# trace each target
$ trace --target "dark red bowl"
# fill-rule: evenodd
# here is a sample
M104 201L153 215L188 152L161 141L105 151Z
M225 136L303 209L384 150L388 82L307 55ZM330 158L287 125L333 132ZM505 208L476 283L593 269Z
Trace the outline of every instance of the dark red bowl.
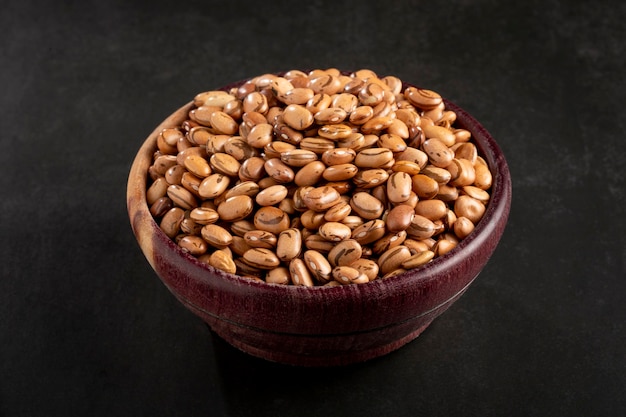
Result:
M447 107L457 113L457 125L471 132L482 156L490 167L493 177L491 196L485 214L472 233L451 251L423 266L393 277L356 285L308 288L263 283L223 272L202 263L183 251L163 233L151 215L146 200L147 172L156 148L156 139L161 129L179 126L186 118L192 103L183 106L161 123L143 143L131 167L127 187L127 206L132 229L145 256L161 280L183 305L207 323L211 329L230 344L252 355L272 361L301 366L334 366L359 362L387 354L413 340L438 316L451 306L467 289L483 268L496 248L507 223L511 201L511 178L504 155L491 135L470 114L446 100Z

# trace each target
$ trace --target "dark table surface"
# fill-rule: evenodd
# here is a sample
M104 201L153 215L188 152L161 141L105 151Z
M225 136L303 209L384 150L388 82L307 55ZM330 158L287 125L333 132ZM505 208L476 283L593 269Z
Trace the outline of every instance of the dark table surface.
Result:
M614 1L572 1L336 2L220 2L38 1L4 1L0 18L1 221L0 226L0 416L471 416L626 416L626 338L625 117L626 3ZM126 212L125 189L129 166L140 144L160 121L198 92L263 73L290 69L331 67L346 69L370 68L437 91L473 114L492 133L507 156L513 179L513 201L509 224L495 254L468 292L415 341L384 357L353 366L325 369L302 369L268 363L232 349L176 301L151 270L131 232Z

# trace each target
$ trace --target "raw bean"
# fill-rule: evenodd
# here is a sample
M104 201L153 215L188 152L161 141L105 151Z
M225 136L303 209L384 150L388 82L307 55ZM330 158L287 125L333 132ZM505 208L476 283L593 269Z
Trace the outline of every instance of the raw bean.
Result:
M398 205L390 210L388 214L386 219L387 225L388 230L392 232L398 232L406 230L410 225L413 217L415 213L412 207L405 205Z
M320 137L334 141L337 141L346 138L353 133L352 128L345 124L329 124L321 126L318 130L318 134Z
M422 150L411 147L409 147L404 151L395 156L395 161L408 161L416 163L422 170L427 165L428 161L428 155L424 152Z
M410 250L404 245L401 245L390 249L381 254L377 262L379 267L382 274L386 274L395 270L401 267L403 262L410 258L411 256Z
M210 120L211 125L218 133L222 134L233 135L237 132L239 127L236 121L229 115L222 111L216 111L211 113Z
M347 117L348 113L344 110L340 108L336 107L329 107L331 108L324 109L315 114L314 117L316 123L324 125L329 124L335 124L342 123Z
M265 282L273 284L288 285L291 281L291 277L288 268L279 266L279 267L269 270L266 276Z
M210 175L212 171L210 166L207 160L201 156L192 154L188 156L184 159L184 167L190 172L200 178L204 178Z
M432 166L434 165L427 165L421 172L422 174L427 176L431 178L437 182L440 186L446 184L450 181L451 177L451 172L443 168Z
M434 258L435 254L433 251L427 250L413 255L407 259L401 264L403 269L412 269L425 264L429 262Z
M317 187L307 192L303 197L303 201L309 209L317 211L322 211L327 209L338 203L340 200L340 195L334 188L326 186Z
M354 94L344 93L338 93L332 97L331 108L339 108L347 114L352 113L358 106L358 98Z
M312 98L308 100L305 107L313 114L315 114L322 110L323 110L331 106L332 100L331 96L327 94L323 93L316 93Z
M354 215L347 215L341 222L349 227L354 231L357 227L362 225L364 222L362 218L358 216Z
M258 230L253 230L245 233L243 237L248 246L252 248L261 248L272 249L276 247L277 243L277 237L272 233L266 231Z
M290 228L279 233L276 246L276 254L281 261L286 262L296 258L300 253L302 245L302 236L300 230L295 228Z
M420 167L417 163L410 161L395 161L391 168L392 172L404 172L412 176L420 173Z
M451 178L449 184L456 187L461 187L473 184L475 180L475 172L474 168L472 164L469 160L463 159L459 159L453 158L452 163L447 166L447 170L451 173Z
M324 216L324 212L320 212L313 210L309 209L303 213L300 217L300 222L303 227L310 230L316 230L325 223Z
M243 181L234 186L228 190L227 190L225 194L225 198L227 199L234 196L241 195L246 195L251 197L255 197L260 191L260 187L256 182L252 181Z
M372 247L373 254L380 254L390 249L400 245L406 240L407 236L406 230L393 233L388 233L374 243Z
M435 255L438 256L442 256L449 252L456 247L455 243L449 240L445 239L439 239L433 249Z
M178 165L174 165L166 171L165 175L165 179L167 183L171 185L173 184L180 185L182 180L182 176L188 171L182 166Z
M150 207L149 211L154 218L160 218L168 211L173 207L173 200L168 197L161 197L156 200Z
M201 232L202 238L210 245L219 249L223 248L231 244L233 238L231 234L224 228L215 224L209 224L202 227Z
M487 204L490 198L490 194L486 191L482 189L475 186L467 185L469 186L463 186L462 189L463 193L479 201L484 204Z
M381 148L385 148L390 150L395 153L401 152L407 149L407 145L404 139L398 135L390 133L388 133L380 136L376 144Z
M263 113L267 112L269 107L267 99L264 95L257 91L255 91L246 95L243 101L243 109L245 113L254 112Z
M361 258L363 253L361 244L353 239L346 239L335 245L328 253L328 260L332 266L348 265Z
M364 124L373 118L374 114L373 108L370 106L359 106L350 113L349 118L350 123L357 125L362 125Z
M324 255L317 251L313 250L306 250L303 255L303 260L306 266L315 279L317 281L323 284L329 282L332 278L331 274L332 268L329 262Z
M260 269L248 264L242 256L233 260L236 266L237 275L248 278L252 278L257 279L264 275L264 270Z
M381 184L383 184L389 179L389 175L385 169L379 168L375 168L371 169L361 170L352 178L353 183L358 187L364 188L366 189L373 188Z
M286 124L290 127L297 130L305 130L313 124L314 120L313 114L304 106L297 104L290 104L284 109L283 114L283 119Z
M223 250L218 249L211 254L209 260L209 265L215 268L223 271L228 273L235 274L237 269L236 265L231 256L230 256Z
M425 239L431 237L435 232L435 226L433 222L427 218L423 216L415 214L407 230L408 235L416 239Z
M390 149L384 148L368 148L370 149L365 149L357 153L353 163L360 168L377 168L381 167L385 165L394 159L393 153Z
M279 157L280 157L281 161L290 166L295 167L302 167L318 159L318 155L311 151L300 149L295 149L282 152Z
M348 134L345 138L336 141L336 146L340 148L348 148L357 151L366 147L365 138L363 134L356 132Z
M473 231L474 227L474 223L466 217L459 216L455 222L453 228L454 233L459 239L463 239Z
M486 209L485 205L479 201L467 195L462 195L454 202L454 211L457 217L465 217L475 224L481 219Z
M364 223L362 225L358 226L352 230L352 238L362 245L366 245L375 241L381 238L385 233L385 222L379 219L375 219Z
M393 118L386 116L377 116L375 110L373 110L373 117L361 125L361 132L365 134L376 134L388 128L393 122Z
M242 161L250 158L254 156L259 156L259 151L255 148L254 148L240 136L234 136L229 139L224 145L224 152L230 155L238 161Z
M432 138L425 141L422 146L424 151L427 155L431 164L438 167L445 168L451 163L454 157L454 152L447 147L443 142L436 138Z
M472 143L466 142L465 143L461 143L454 150L455 154L455 158L468 160L472 165L475 165L478 154L476 146Z
M248 220L236 220L231 223L230 227L232 232L238 236L243 237L247 231L257 230L252 222Z
M234 158L232 156L225 153L218 153L211 155L209 161L211 168L216 172L228 176L237 178L241 164Z
M213 106L222 107L226 104L231 101L236 100L236 97L224 91L216 90L211 90L213 91L208 91L197 94L194 98L194 103L197 107L204 106Z
M264 155L265 159L280 158L284 153L296 150L299 150L296 146L290 143L279 141L272 141L263 147ZM282 161L287 162L288 161Z
M294 258L289 263L289 271L294 285L298 285L302 286L309 287L313 286L314 284L310 274L303 260L298 258Z
M265 162L264 158L258 157L253 157L246 160L242 163L238 172L238 176L241 181L259 181L266 174L264 166Z
M252 127L249 132L245 139L246 139L247 143L254 148L262 148L271 142L273 138L274 129L272 125L267 123L262 123Z
M345 285L352 284L358 284L362 283L369 282L368 276L354 268L347 266L338 266L332 269L332 274L333 278L341 284Z
M443 201L436 199L432 199L430 200L422 200L417 203L414 212L419 215L423 216L432 221L439 220L446 216L448 211L447 206Z
M321 157L322 162L328 166L347 164L351 163L355 159L356 153L353 149L347 148L333 148L335 149L328 150L324 152Z
M262 248L254 248L254 247L246 251L243 255L243 259L249 264L257 268L262 269L272 269L280 265L280 261L274 252L268 249Z
M178 244L184 251L189 253L194 256L199 256L207 252L208 247L207 243L201 237L192 235L186 235L181 238L178 242Z
M437 93L431 90L417 88L415 87L409 87L405 90L404 95L408 101L415 106L423 110L429 110L438 106L442 101L442 97Z
M441 126L433 125L424 125L422 129L427 139L435 138L441 141L445 146L450 147L455 144L455 136L453 132L449 129Z
M475 180L474 185L479 188L485 190L490 189L492 184L492 175L489 169L486 165L482 164L477 164L474 166L475 172Z
M246 240L242 237L237 235L233 235L233 239L231 244L227 247L235 254L240 256L244 256L243 255L244 252L251 248L245 241Z
M403 243L410 251L412 255L425 251L430 249L431 247L427 242L426 240L416 240L409 238L410 239L406 239Z
M295 87L290 90L285 91L280 93L278 97L281 101L288 105L293 104L305 105L315 94L313 90L307 87Z
M412 179L410 175L404 172L395 172L390 175L387 181L387 196L389 201L393 203L401 203L405 202L409 199L412 188Z
M451 202L455 201L458 197L458 189L455 187L447 185L441 185L435 197L445 202Z
M294 171L287 165L277 158L273 158L266 161L264 165L266 171L268 175L279 183L286 183L290 182L294 179L295 175Z
M308 137L303 139L300 143L300 149L310 150L320 155L324 153L325 151L335 149L335 143L331 140L319 137Z
M276 235L290 227L290 220L288 214L274 206L268 206L266 207L262 207L254 214L254 224L257 229L264 230L276 234Z
M366 275L369 281L372 281L378 278L379 269L378 265L374 260L361 258L353 262L349 266L357 270L361 273Z
M287 197L288 193L288 189L283 185L274 185L260 191L256 196L256 203L262 206L268 206L275 205L279 203Z
M169 185L167 189L167 195L171 200L175 204L180 207L186 210L190 210L198 206L196 199L193 194L186 189L181 186L177 185Z
M328 181L343 181L348 180L354 177L358 172L358 167L352 164L348 163L344 164L333 165L326 167L322 175L323 178Z
M167 193L167 189L169 185L163 176L155 180L148 188L146 194L146 200L148 205L152 205L160 198L165 197Z
M235 221L244 219L252 212L254 205L252 198L246 195L237 195L226 199L225 201L218 205L217 210L221 220L228 221Z
M354 194L350 200L350 205L353 210L364 219L370 220L379 218L383 214L384 207L380 200L379 200L370 194L365 192L359 192Z
M334 242L339 242L347 239L351 237L351 229L347 226L341 223L337 222L325 222L319 226L318 234L325 239ZM323 214L322 219L323 221Z
M313 234L304 238L305 247L312 250L316 250L322 253L327 253L335 247L335 243L327 240L318 234Z
M430 199L434 198L437 194L439 190L439 185L437 181L426 175L422 174L417 174L412 177L412 189L417 195L421 199Z
M350 204L342 201L336 204L327 210L324 214L324 220L331 222L340 222L346 218L351 213L352 209Z
M156 158L153 164L155 171L162 177L168 169L176 165L177 161L176 156L170 155L161 155Z
M387 129L388 134L396 136L404 140L410 139L410 134L408 126L401 120L397 119L392 119L391 125ZM404 149L406 149L406 141L405 143Z
M185 212L182 208L174 207L167 211L164 215L160 223L161 228L167 236L173 239L180 231L180 225L185 216Z
M197 207L190 211L189 217L196 223L200 225L212 224L219 220L219 215L217 211L213 209L204 207Z
M198 189L198 193L201 197L211 199L215 198L225 192L228 187L230 183L230 177L220 174L212 174L203 179Z

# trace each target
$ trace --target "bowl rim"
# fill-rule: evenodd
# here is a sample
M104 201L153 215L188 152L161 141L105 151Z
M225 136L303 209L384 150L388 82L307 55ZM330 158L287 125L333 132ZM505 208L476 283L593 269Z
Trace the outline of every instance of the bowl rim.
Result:
M248 286L261 291L289 294L305 293L311 298L328 297L339 298L350 297L356 293L368 292L383 293L391 286L399 288L409 287L435 279L444 271L453 265L461 253L470 253L477 249L491 236L498 223L506 224L510 210L512 195L511 175L503 151L488 131L469 113L444 97L443 99L447 109L455 111L457 115L456 126L472 131L473 140L479 151L479 155L485 159L492 173L492 187L490 191L490 198L483 216L469 235L458 243L456 247L449 252L436 258L424 265L385 279L377 279L368 283L349 285L308 287L268 283L225 272L200 261L192 255L186 252L162 231L150 213L146 198L148 180L146 158L150 159L157 148L156 140L159 133L166 127L173 127L174 116L179 113L186 112L193 106L193 100L187 103L163 120L143 142L133 160L127 182L127 208L131 221L131 226L136 237L140 239L141 229L145 224L149 229L148 233L156 233L158 238L165 240L168 248L195 267L207 271L206 280L220 279L224 285ZM247 79L214 89L227 91L244 83ZM416 84L403 81L403 89ZM133 216L143 218L136 224L133 220ZM137 194L141 196L139 201L130 197Z

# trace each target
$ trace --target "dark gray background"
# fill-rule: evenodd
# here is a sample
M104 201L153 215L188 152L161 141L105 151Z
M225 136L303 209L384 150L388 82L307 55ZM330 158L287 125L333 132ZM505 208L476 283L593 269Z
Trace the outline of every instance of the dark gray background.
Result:
M448 416L616 416L626 415L626 286L624 101L625 97L626 3L615 1L504 1L266 2L19 1L3 1L0 16L1 232L0 261L0 415L5 416ZM224 343L173 298L150 269L132 235L126 213L125 190L128 169L140 144L160 121L198 92L262 73L299 68L369 68L435 90L469 111L494 135L507 156L513 178L513 202L509 225L493 258L467 293L415 341L388 356L363 364L337 369L300 369L272 364L244 355Z

